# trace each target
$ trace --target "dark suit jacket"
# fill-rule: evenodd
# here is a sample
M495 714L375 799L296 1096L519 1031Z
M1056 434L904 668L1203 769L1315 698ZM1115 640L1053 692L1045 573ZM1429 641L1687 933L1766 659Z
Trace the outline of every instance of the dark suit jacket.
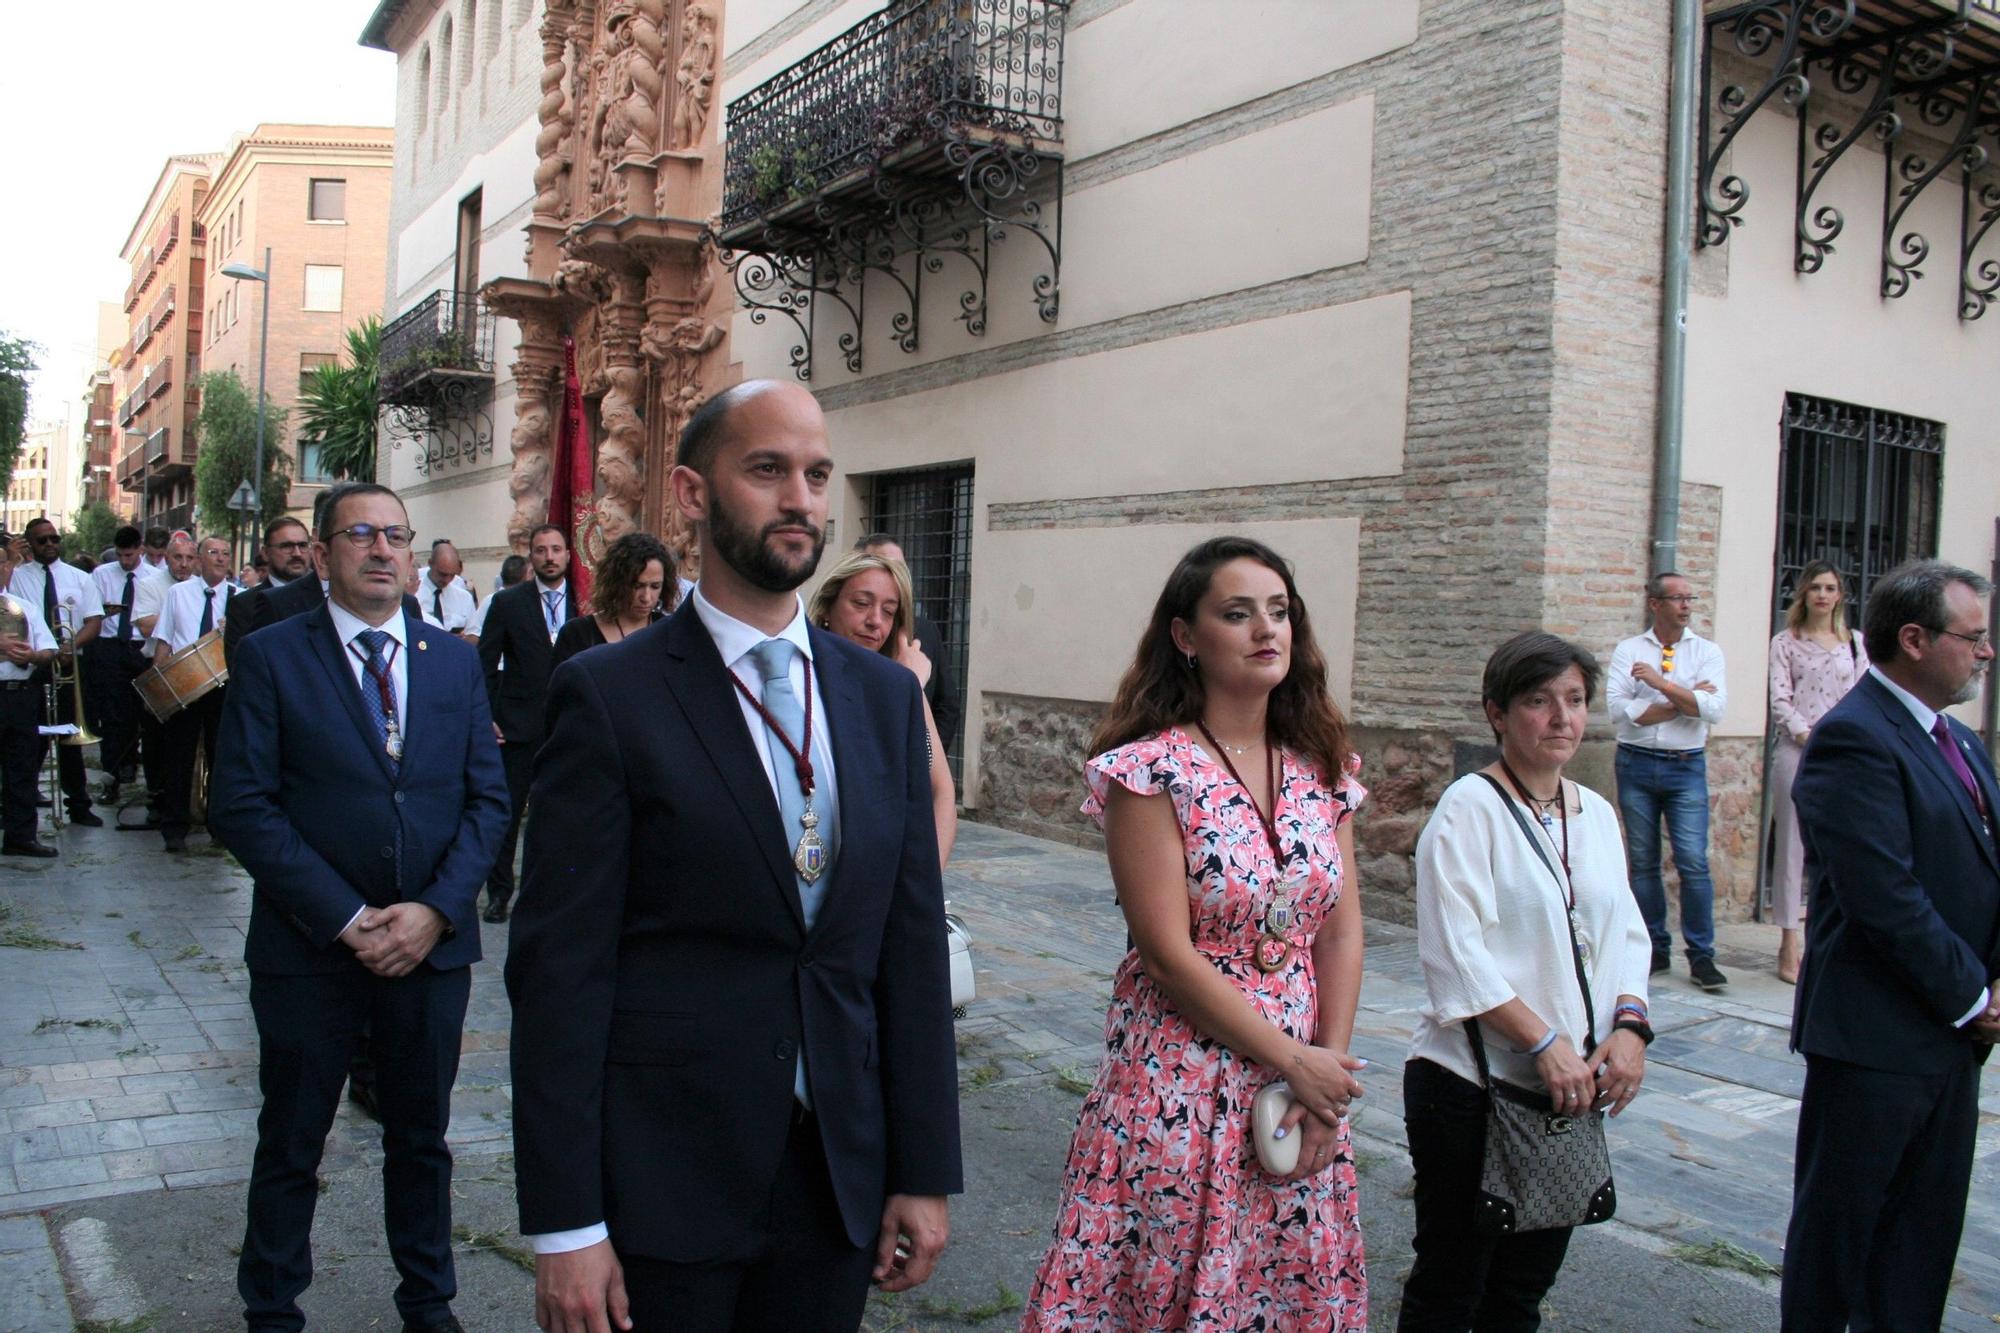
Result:
M962 720L963 706L951 669L950 651L936 624L921 616L915 616L913 629L921 649L931 660L932 670L924 691L941 736L948 749L956 745L958 728Z
M533 577L492 595L478 645L495 719L509 743L537 744L543 739L545 706L553 663L553 644L547 628L539 581ZM582 612L575 601L575 584L566 582L565 624Z
M872 1245L886 1194L946 1195L961 1189L955 1061L942 902L919 691L912 676L887 658L815 629L811 634L838 784L838 852L813 930L805 930L789 843L727 671L691 600L664 622L564 663L551 687L549 736L537 757L523 881L505 970L513 1008L512 1053L520 1226L529 1235L605 1222L621 1251L683 1262L745 1257L764 1223L792 1112L795 1055L803 1042L817 1121L849 1239Z
M1971 1049L1982 1057L1990 1049L1954 1027L2000 968L2000 854L1984 831L1971 796L1903 703L1868 674L1813 728L1792 793L1807 849L1809 889L1807 953L1795 1000L1793 1049L1886 1071L1937 1074ZM1953 720L1949 724L1991 810L2000 811L1993 769L1974 733Z
M316 572L309 570L305 575L282 588L261 585L231 598L224 626L225 665L233 665L237 645L250 633L320 606L326 598ZM403 603L405 615L422 620L421 608L414 597L406 594Z
M442 912L452 928L425 961L440 970L469 965L481 956L475 900L497 854L509 813L507 789L475 656L463 641L410 617L404 759L392 768L374 731L329 613L323 606L247 637L240 645L221 722L210 802L210 827L255 879L245 956L252 971L286 974L329 972L360 966L337 937L361 906L420 900Z

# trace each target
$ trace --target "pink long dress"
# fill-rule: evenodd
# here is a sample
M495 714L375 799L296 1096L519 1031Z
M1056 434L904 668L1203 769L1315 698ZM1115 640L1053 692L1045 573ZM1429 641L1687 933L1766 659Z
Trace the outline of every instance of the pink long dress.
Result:
M1865 673L1870 664L1860 633L1853 633L1848 643L1831 648L1796 636L1787 628L1772 639L1770 649L1770 696L1777 737L1771 760L1772 816L1776 850L1773 866L1774 919L1781 928L1796 929L1803 925L1807 890L1804 873L1804 851L1791 794L1803 750L1793 736L1816 725Z
M1315 1176L1288 1182L1262 1171L1249 1133L1252 1099L1278 1074L1201 1035L1144 972L1134 950L1117 970L1106 1025L1106 1054L1074 1130L1054 1236L1034 1280L1021 1328L1074 1330L1261 1329L1361 1333L1367 1326L1366 1281L1353 1156L1343 1124L1332 1164ZM1168 791L1184 831L1193 944L1264 1016L1302 1042L1311 1042L1319 1020L1311 942L1339 898L1345 882L1335 834L1366 796L1350 774L1331 790L1315 767L1288 753L1283 759L1278 827L1282 848L1308 867L1309 881L1296 902L1296 948L1283 970L1265 975L1251 959L1275 880L1271 850L1247 792L1185 732L1177 728L1098 756L1088 764L1085 810L1100 823L1112 781L1142 795Z

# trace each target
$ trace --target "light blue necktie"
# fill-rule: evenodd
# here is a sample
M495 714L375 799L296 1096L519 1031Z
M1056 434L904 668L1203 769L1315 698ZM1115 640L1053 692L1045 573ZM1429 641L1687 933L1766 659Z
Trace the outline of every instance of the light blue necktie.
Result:
M786 640L764 640L750 651L763 681L762 704L794 742L802 745L807 741L802 703L790 684L789 669L796 647ZM775 778L780 815L788 853L795 849L804 832L803 815L808 803L796 774L796 766L790 750L766 721L766 745ZM812 929L829 880L835 843L834 832L822 792L822 775L817 774L811 805L819 817L818 834L826 846L827 868L813 884L795 875L806 929ZM803 1047L795 1067L795 1094L802 1105L811 1108Z
M562 588L543 591L543 599L545 603L549 632L552 640L561 629L560 608L562 596Z

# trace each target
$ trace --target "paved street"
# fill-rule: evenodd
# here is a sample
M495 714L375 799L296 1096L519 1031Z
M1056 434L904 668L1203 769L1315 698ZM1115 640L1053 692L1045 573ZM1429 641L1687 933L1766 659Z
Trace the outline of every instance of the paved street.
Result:
M152 835L69 829L61 862L0 865L0 1114L0 1329L222 1329L236 1326L233 1271L258 1095L241 941L250 892L242 872L198 837L192 855L168 862ZM1550 1305L1549 1329L1775 1329L1775 1286L1765 1274L1779 1261L1802 1065L1783 1050L1790 991L1767 973L1776 932L1747 925L1726 930L1720 962L1737 980L1726 994L1703 996L1679 973L1654 993L1658 1031L1646 1093L1614 1127L1619 1220L1579 1234ZM975 935L981 996L959 1027L970 1192L954 1211L955 1245L930 1288L870 1308L871 1329L1007 1328L1045 1240L1070 1126L1097 1057L1105 994L1124 939L1101 855L974 825L964 827L947 887ZM487 926L488 958L477 971L454 1110L462 1315L470 1329L531 1329L530 1282L512 1220L506 1009L498 974L505 929ZM1422 999L1411 931L1372 924L1357 1050L1374 1062L1358 1127L1375 1328L1392 1328L1410 1225L1398 1084L1402 1052ZM382 1242L374 1126L344 1108L329 1145L316 1247L321 1276L305 1302L317 1328L393 1328L392 1273ZM2000 1308L1999 1084L1989 1084L1973 1202L1948 1329L1993 1329Z

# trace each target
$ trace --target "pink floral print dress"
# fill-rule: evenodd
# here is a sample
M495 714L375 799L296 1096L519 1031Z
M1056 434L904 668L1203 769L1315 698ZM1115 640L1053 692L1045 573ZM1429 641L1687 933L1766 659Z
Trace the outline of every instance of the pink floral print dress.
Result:
M1144 972L1135 949L1117 969L1106 1025L1106 1053L1072 1139L1055 1233L1034 1280L1022 1329L1102 1330L1239 1329L1360 1333L1367 1327L1366 1282L1353 1156L1344 1124L1329 1168L1297 1182L1269 1176L1256 1159L1250 1124L1253 1098L1280 1075L1201 1035ZM1295 899L1295 949L1283 970L1265 975L1252 961L1265 907L1279 881L1267 839L1247 792L1186 731L1176 728L1095 757L1086 768L1090 796L1082 808L1100 823L1111 782L1140 794L1169 793L1184 833L1193 943L1266 1018L1302 1042L1312 1041L1319 1017L1311 943L1343 891L1344 873L1334 836L1367 794L1349 773L1331 791L1316 768L1290 753L1283 756L1277 825L1282 848L1309 872L1305 891Z

